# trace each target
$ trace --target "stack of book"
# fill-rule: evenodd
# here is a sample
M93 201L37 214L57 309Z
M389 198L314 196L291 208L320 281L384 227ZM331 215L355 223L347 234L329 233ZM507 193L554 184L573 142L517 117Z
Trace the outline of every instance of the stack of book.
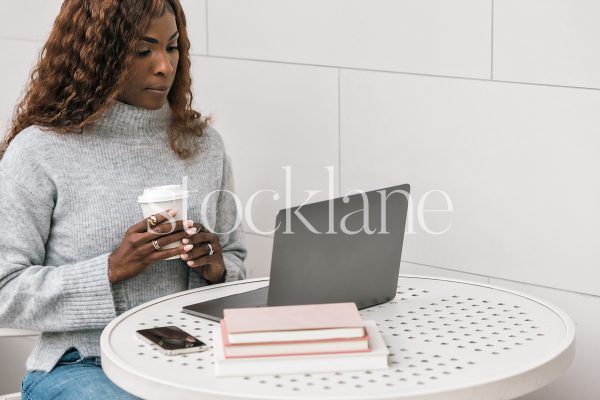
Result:
M228 309L224 311L224 317L219 327L213 331L213 342L216 376L246 376L251 375L337 371L371 370L388 368L387 359L388 351L374 322L362 320L354 303L335 303L310 305Z

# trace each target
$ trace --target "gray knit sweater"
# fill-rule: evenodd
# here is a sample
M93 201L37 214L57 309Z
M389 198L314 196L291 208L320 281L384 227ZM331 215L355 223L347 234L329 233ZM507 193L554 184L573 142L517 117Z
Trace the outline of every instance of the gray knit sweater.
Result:
M3 231L0 237L0 327L28 329L42 332L40 339L27 361L26 369L50 371L67 348L74 347L84 356L100 356L99 341L102 328L118 315L131 308L158 297L209 284L204 278L178 259L155 263L133 278L111 285L107 276L107 259L120 243L127 229L143 218L137 199L145 187L181 183L184 176L188 176L188 189L192 192L188 202L188 218L211 227L216 232L229 232L237 219L234 198L225 192L210 195L205 214L201 212L202 200L213 190L233 190L232 170L220 135L211 127L197 140L198 148L196 155L186 160L180 160L168 146L167 129L171 119L171 110L167 103L161 110L149 110L116 102L101 120L79 134L59 134L32 126L19 133L9 146L0 163L0 204L3 210ZM226 267L226 282L245 278L243 262L246 254L238 228L231 233L219 235Z

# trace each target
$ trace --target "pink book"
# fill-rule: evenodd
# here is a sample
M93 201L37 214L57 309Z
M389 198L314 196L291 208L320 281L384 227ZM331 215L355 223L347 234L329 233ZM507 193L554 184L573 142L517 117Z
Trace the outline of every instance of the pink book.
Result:
M225 320L221 320L221 328L223 351L226 358L251 357L280 356L309 355L366 352L370 351L369 344L369 337L365 330L363 337L338 339L316 340L282 341L239 344L234 344L229 342L227 328Z
M219 326L212 330L212 338L215 373L217 377L234 376L249 376L306 373L356 371L389 369L388 360L389 351L374 321L365 321L365 329L369 337L369 351L355 352L348 352L333 354L306 355L253 357L225 357L222 339L223 335Z
M224 309L224 319L227 325L229 343L249 343L283 341L318 340L361 337L365 335L365 326L354 303L331 303L327 304L319 304L252 308Z

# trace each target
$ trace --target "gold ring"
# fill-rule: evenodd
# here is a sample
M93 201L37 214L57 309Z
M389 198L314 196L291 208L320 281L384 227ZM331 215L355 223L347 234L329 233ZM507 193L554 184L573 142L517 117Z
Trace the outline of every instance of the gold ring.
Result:
M150 228L154 228L157 224L157 219L155 215L151 215L151 216L147 218L147 222Z
M152 240L152 244L153 246L156 250L160 250L161 248L158 243L157 240Z

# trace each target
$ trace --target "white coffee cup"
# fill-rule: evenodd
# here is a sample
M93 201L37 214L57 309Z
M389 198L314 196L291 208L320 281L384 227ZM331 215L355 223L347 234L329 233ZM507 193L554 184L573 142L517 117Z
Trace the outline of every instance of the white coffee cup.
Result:
M137 198L142 210L143 218L147 218L154 214L161 213L169 219L162 224L174 224L175 221L182 220L187 220L187 210L188 190L182 185L167 185L145 188L142 195ZM178 241L164 246L160 249L171 249L183 245ZM170 209L174 209L178 212L175 217L171 217L166 211ZM165 259L168 260L180 258L178 255Z

